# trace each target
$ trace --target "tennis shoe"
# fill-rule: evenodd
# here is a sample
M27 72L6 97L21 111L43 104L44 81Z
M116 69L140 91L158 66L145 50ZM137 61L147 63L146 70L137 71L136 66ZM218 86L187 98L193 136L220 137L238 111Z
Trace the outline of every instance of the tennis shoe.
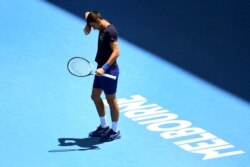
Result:
M104 136L101 136L100 139L101 142L109 142L114 140L122 138L121 137L119 129L118 132L114 132L111 128L108 133Z
M89 137L100 137L104 136L108 134L110 130L109 126L105 127L107 128L102 128L100 124L99 128L98 126L96 130L89 133Z

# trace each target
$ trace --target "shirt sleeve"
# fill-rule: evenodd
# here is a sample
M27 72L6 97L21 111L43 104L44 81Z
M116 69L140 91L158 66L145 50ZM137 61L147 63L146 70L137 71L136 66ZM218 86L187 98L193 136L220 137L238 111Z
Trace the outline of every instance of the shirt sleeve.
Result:
M111 31L107 34L109 34L109 38L110 42L116 42L118 39L118 35L116 31Z

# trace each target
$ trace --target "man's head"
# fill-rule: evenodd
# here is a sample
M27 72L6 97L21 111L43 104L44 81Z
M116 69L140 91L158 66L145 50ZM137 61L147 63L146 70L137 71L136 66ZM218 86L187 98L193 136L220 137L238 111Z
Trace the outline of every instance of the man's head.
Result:
M87 23L87 25L94 28L95 29L103 29L102 21L103 19L102 15L98 12L96 11L89 11L85 13L85 19Z

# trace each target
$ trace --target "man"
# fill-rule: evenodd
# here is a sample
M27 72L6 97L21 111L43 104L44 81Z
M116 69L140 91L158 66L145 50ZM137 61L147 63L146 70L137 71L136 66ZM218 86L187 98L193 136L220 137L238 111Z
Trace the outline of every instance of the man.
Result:
M116 92L118 79L119 71L118 65L116 60L119 55L119 51L117 31L113 24L106 20L102 16L99 12L93 11L89 11L85 13L85 18L87 23L84 29L85 35L90 34L91 28L99 30L98 48L95 60L98 64L94 80L91 98L93 100L100 118L100 126L96 130L89 133L89 137L100 137L100 140L104 142L109 141L115 140L120 138L120 132L117 125L119 118L119 110L118 105L116 99ZM104 90L106 98L110 108L112 123L111 130L108 125L105 114L105 109L103 101L101 98L101 95ZM116 80L101 76L105 73L117 76Z

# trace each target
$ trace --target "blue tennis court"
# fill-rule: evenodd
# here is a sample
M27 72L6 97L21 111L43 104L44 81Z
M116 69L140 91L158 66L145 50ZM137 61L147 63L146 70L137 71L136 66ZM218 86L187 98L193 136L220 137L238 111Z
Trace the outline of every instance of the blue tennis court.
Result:
M119 127L121 131L122 138L111 142L103 143L94 138L88 138L88 133L99 125L99 120L93 103L90 97L93 77L79 78L70 75L66 66L69 59L75 56L85 57L95 64L94 59L96 53L98 32L94 31L86 37L82 31L85 21L66 11L46 1L34 0L27 1L19 0L1 0L0 5L1 26L0 37L0 77L0 94L0 130L1 134L0 145L1 149L0 154L1 158L0 166L17 167L63 167L82 166L93 167L110 166L123 167L127 166L136 167L142 166L147 167L155 166L160 167L181 167L185 166L200 167L249 167L250 161L250 145L249 141L250 133L250 108L249 101L219 87L168 61L164 60L154 53L136 45L123 37L119 38L121 54L118 60L121 70L117 95L120 111ZM110 117L108 113L108 121Z

